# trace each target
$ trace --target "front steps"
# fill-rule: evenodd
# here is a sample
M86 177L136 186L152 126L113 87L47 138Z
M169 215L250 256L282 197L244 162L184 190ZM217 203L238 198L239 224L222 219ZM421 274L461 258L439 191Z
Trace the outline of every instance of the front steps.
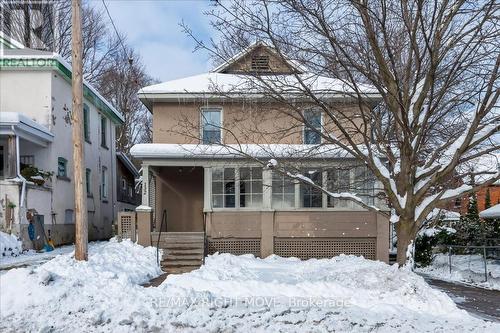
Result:
M203 264L205 242L204 244L204 232L162 232L160 237L159 248L163 250L163 254L161 262L162 269L169 274L177 274L189 272L198 268ZM152 241L155 246L158 239L158 234L154 233Z

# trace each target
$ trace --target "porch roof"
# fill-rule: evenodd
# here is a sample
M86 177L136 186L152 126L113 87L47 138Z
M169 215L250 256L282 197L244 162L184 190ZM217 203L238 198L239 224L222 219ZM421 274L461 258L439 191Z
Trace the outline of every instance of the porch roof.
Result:
M22 138L37 144L44 146L53 141L54 136L48 129L20 113L14 112L0 112L0 135L17 135Z
M353 158L350 154L337 145L312 145L290 144L239 144L223 145L183 144L172 144L150 143L148 144L137 144L132 147L130 152L135 158L146 159L230 159L240 158L243 159L247 158L270 159L276 158L281 159L326 159Z

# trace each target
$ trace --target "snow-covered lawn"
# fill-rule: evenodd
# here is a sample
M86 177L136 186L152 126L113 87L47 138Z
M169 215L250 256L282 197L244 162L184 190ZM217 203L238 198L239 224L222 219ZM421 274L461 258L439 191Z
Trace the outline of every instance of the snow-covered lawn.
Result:
M423 268L417 268L416 271L443 280L462 282L486 288L500 290L500 260L487 259L488 282L485 281L485 269L483 257L480 255L452 255L451 260L451 274L450 272L449 259L448 254L437 254L431 265Z
M2 260L2 258L13 257L18 256L22 251L22 245L21 241L18 240L16 236L2 232L0 230L0 260Z
M122 332L149 331L227 332L279 332L322 332L326 331L349 332L407 332L411 331L446 332L450 331L499 332L500 325L479 320L458 309L447 295L428 286L422 278L414 273L381 263L352 256L341 256L331 259L302 261L274 256L259 260L251 255L237 256L226 254L210 256L201 269L182 275L171 275L158 287L145 288L139 285L162 273L155 263L156 257L155 248L144 248L129 241L119 242L112 240L90 246L89 262L75 262L69 254L59 256L38 267L13 269L0 277L0 331L5 332L34 331Z

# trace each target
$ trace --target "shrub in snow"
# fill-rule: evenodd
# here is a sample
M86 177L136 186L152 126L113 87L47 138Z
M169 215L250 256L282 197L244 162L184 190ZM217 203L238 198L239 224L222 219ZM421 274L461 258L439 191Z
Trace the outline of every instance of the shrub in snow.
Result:
M0 248L2 256L2 257L11 256L15 256L19 255L22 251L22 242L18 240L18 239L15 235L9 234L2 232L0 232Z

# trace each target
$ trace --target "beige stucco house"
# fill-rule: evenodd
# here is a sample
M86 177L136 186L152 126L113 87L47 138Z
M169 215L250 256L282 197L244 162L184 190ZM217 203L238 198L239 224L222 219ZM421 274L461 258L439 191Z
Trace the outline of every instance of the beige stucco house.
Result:
M142 217L151 206L151 237L142 240L155 246L158 240L167 249L165 265L168 271L181 271L180 266L199 265L200 257L194 256L203 246L203 254L210 254L218 251L239 254L250 253L263 257L273 254L305 258L334 256L341 253L361 255L371 259L388 260L389 218L382 212L386 208L376 197L377 182L372 179L355 185L359 175L366 175L366 169L336 147L321 144L321 136L307 129L259 89L259 85L249 73L264 75L271 81L276 77L276 89L283 89L283 78L293 80L293 72L301 73L312 88L324 91L324 96L355 116L354 101L328 87L339 86L337 81L324 77L311 78L293 61L281 61L271 48L261 43L256 43L211 72L149 86L139 90L139 98L153 114L153 143L135 145L130 152L134 157L142 160L142 206L138 209ZM381 210L369 209L352 201L332 197L304 183L276 171L275 165L287 165L332 191L356 189L368 205L378 206ZM290 98L297 105L303 105L305 117L322 130L335 132L334 126L325 122L321 112L307 107L307 102L301 101L291 93ZM367 97L374 106L378 102L378 96L367 91ZM193 250L183 254L181 249ZM161 229L164 236L157 234Z
M39 247L43 240L41 224L56 244L71 243L74 239L74 187L72 173L72 128L70 117L72 103L71 84L71 67L55 53L33 50L10 44L4 40L0 54L0 210L2 227L20 236L26 248ZM112 236L112 225L116 208L116 172L115 127L123 123L123 116L90 85L84 83L84 145L89 233L89 240L105 239ZM30 241L27 232L30 219L33 223L40 238L34 242Z

